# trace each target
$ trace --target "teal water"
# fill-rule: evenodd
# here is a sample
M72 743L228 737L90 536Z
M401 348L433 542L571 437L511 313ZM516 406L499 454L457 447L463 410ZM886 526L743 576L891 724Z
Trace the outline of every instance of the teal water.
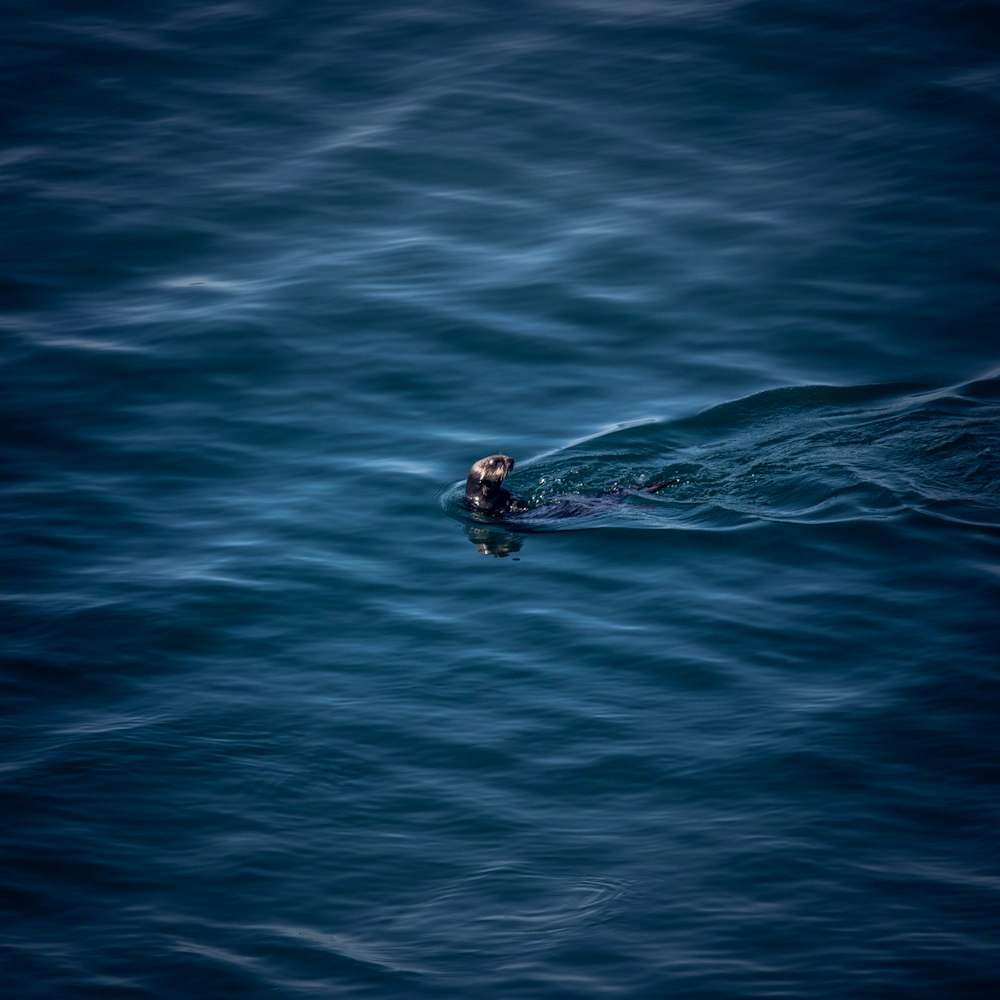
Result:
M978 998L997 992L1000 517L1000 353L997 346L996 5L559 2L423 7L386 4L5 5L2 326L3 691L0 977L5 997ZM461 484L472 461L500 450L518 459L508 485L539 508L507 523L478 520L461 507ZM590 504L593 494L668 477L670 489Z

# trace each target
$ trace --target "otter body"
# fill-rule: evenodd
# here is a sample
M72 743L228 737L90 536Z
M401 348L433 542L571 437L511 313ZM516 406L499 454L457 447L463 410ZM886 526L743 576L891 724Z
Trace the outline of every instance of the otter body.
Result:
M501 485L514 466L514 459L498 453L479 460L471 468L466 481L465 498L466 505L474 512L495 517L535 510L543 511L557 517L566 517L593 512L596 500L601 507L608 499L625 497L636 492L651 494L676 483L675 479L644 486L638 486L627 489L621 488L605 492L586 499L578 495L550 500L533 509L521 498L512 494Z
M467 478L465 494L465 501L469 508L478 513L494 516L528 510L529 506L524 500L513 495L501 486L503 481L513 468L514 460L508 456L499 454L480 459L472 466Z

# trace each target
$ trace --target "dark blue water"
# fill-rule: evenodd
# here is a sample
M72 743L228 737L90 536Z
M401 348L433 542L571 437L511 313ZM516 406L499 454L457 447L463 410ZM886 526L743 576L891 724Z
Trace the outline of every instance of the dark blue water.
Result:
M546 0L530 4L37 2L2 6L2 164L3 692L0 983L9 998L346 997L391 998L980 998L1000 990L1000 634L1000 401L997 3ZM462 508L460 485L472 461L501 450L518 459L509 488L540 507L508 524L478 521ZM676 478L657 495L613 490Z

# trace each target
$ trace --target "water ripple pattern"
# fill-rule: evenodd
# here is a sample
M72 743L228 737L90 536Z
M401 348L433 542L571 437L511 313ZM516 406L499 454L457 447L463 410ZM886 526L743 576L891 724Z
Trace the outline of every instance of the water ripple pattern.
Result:
M1000 390L995 3L543 0L528 5L154 0L140 4L4 4L0 351L2 783L0 981L10 1000L211 997L375 1000L938 999L997 996L1000 532ZM534 509L499 521L464 510L461 483L474 460L500 451L518 459L508 485ZM676 479L654 495L628 488Z

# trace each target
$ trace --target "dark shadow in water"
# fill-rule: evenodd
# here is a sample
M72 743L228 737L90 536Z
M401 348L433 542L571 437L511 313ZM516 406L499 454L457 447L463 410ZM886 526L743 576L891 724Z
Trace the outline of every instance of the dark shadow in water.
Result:
M522 546L522 539L513 533L502 528L494 528L477 525L467 525L465 530L470 541L482 555L502 558L519 551Z

